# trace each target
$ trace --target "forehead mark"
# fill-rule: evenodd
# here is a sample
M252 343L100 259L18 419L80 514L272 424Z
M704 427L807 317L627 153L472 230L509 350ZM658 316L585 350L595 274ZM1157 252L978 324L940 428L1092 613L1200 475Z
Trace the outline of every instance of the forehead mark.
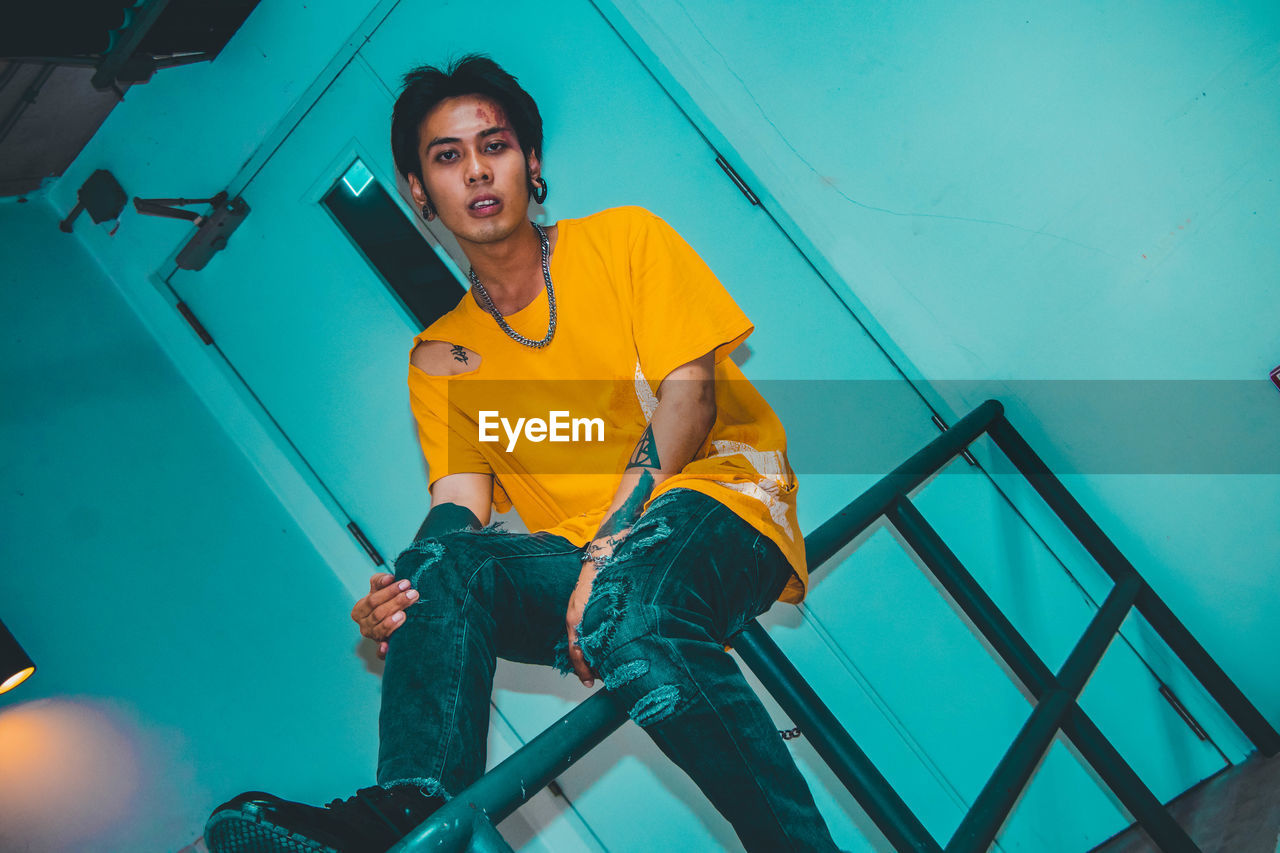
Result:
M475 113L475 119L494 125L504 125L508 124L507 117L502 107L495 102L490 102L482 101L476 106Z

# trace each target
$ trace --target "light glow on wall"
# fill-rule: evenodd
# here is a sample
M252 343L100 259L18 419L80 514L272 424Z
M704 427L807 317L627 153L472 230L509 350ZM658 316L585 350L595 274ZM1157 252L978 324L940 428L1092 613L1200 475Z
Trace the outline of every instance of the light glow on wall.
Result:
M373 180L372 172L358 158L344 175L342 179L348 188L355 197L359 197Z
M62 850L83 849L86 842L111 836L111 828L137 818L137 793L141 780L137 745L129 727L111 709L65 700L43 699L12 706L0 715L0 849Z

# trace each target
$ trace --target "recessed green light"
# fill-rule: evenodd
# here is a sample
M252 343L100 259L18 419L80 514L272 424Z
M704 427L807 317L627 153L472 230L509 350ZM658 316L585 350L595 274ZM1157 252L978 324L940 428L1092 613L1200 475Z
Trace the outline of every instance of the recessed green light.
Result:
M353 195L357 197L363 192L374 179L373 173L358 158L344 175L342 180Z

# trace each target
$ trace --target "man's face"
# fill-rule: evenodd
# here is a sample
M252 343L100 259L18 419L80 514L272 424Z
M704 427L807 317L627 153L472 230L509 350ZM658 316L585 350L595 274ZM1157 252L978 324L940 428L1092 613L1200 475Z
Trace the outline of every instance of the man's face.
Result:
M540 165L531 153L527 162L505 112L494 100L476 94L442 100L419 125L419 156L423 185L410 175L410 187L419 206L426 200L423 189L444 225L463 243L483 244L503 240L527 221L528 177L538 177Z

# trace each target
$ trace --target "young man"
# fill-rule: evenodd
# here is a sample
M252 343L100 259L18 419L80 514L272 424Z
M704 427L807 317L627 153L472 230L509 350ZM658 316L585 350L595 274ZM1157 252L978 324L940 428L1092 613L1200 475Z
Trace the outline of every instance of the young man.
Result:
M351 615L385 660L377 785L321 809L250 791L216 810L205 831L211 850L384 850L482 774L495 658L553 666L593 687L597 678L730 822L748 850L835 850L813 799L767 713L724 648L728 639L777 600L801 601L807 576L795 512L795 485L779 420L727 356L754 328L692 249L662 220L638 208L620 208L542 228L527 219L530 199L544 200L541 119L535 104L511 76L485 57L469 56L445 70L425 66L409 73L393 114L394 159L425 219L438 218L454 234L471 265L469 295L414 340L409 378L412 405L429 468L432 507L414 542L395 562L395 575L377 574ZM504 534L487 527L491 507L516 508L532 534Z

